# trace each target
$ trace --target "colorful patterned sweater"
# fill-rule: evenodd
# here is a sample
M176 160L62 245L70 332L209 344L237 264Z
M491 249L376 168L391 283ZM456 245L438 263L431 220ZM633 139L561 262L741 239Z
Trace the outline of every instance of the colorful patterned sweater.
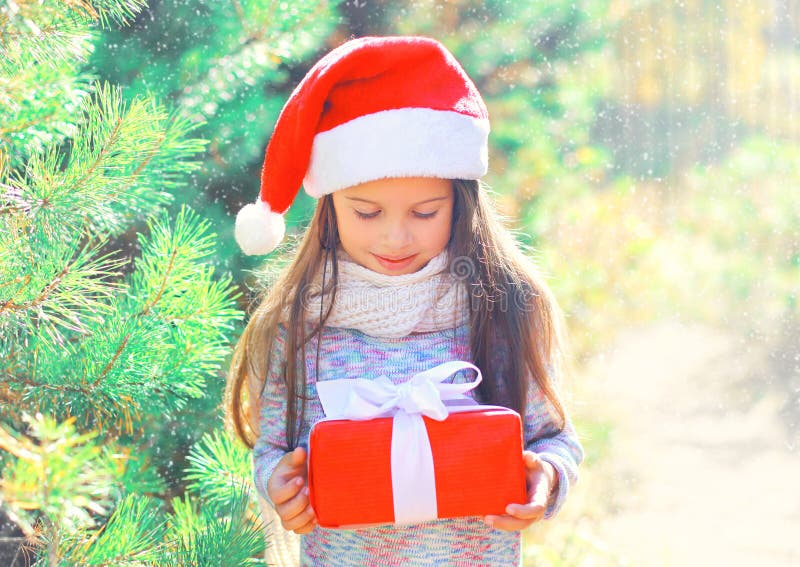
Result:
M436 520L403 527L387 526L350 530L318 528L301 537L301 565L334 566L508 566L521 565L521 533L493 529L485 525L481 516ZM306 372L308 377L306 418L301 429L300 444L306 448L311 425L324 416L315 385L317 380L386 375L398 383L417 373L447 361L462 360L473 362L469 350L469 327L464 324L458 328L411 335L394 339L376 338L354 329L327 327L323 329L318 374L316 368L317 337L306 345ZM583 449L568 415L566 428L559 435L547 437L557 429L540 390L535 385L530 388L524 418L525 448L535 452L555 467L559 478L558 489L549 500L544 519L551 519L564 504L568 491L578 481L578 467L584 457ZM288 450L285 433L285 386L277 371L284 360L285 330L281 325L276 338L275 349L260 407L259 435L253 451L254 481L259 493L272 505L266 490L267 482L279 460ZM455 373L452 382L472 380L475 372L467 370ZM503 357L502 351L496 351L496 356Z

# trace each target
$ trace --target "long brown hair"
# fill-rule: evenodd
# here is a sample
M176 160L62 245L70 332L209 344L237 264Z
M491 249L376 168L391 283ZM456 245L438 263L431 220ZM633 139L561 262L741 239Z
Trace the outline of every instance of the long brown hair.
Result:
M481 402L509 407L523 415L532 379L539 388L555 414L559 433L565 425L565 414L556 383L558 372L565 367L564 320L557 303L534 263L515 239L491 201L487 188L481 180L452 180L454 195L451 235L447 245L451 261L450 270L468 286L470 301L470 348L473 363L480 368L484 378L476 391ZM338 276L335 250L340 242L331 194L319 199L312 219L290 261L263 294L234 350L226 384L225 407L227 425L249 448L253 448L258 432L258 407L267 371L272 365L273 343L285 309L290 313L286 321L285 353L300 353L280 361L287 393L286 436L290 449L296 446L305 411L305 377L306 344L322 330L336 296ZM331 293L328 311L319 317L306 318L302 293L310 288L315 276L330 257L331 274L323 274L323 293ZM491 354L499 349L504 352L503 368L495 368Z

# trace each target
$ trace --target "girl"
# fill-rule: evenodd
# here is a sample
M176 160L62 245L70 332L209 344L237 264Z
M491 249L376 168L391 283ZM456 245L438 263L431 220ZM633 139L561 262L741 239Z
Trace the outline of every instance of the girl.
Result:
M452 54L436 40L416 37L363 37L346 42L323 57L301 81L282 110L266 152L258 201L241 209L236 222L236 239L247 254L268 253L284 238L283 216L302 184L307 193L318 200L316 210L295 254L254 312L234 352L228 383L228 416L238 436L254 451L254 481L260 495L279 520L268 528L302 535L299 553L302 565L521 565L520 531L537 521L555 516L577 479L584 452L559 396L563 317L548 287L498 218L480 179L488 170L488 113L479 92ZM308 499L306 455L310 426L324 416L315 387L320 380L386 375L398 384L419 372L450 360L467 360L481 369L484 379L472 396L482 403L511 407L523 416L528 501L508 504L505 515L436 520L405 526L390 525L352 530L319 528ZM453 381L472 380L468 370L454 376ZM249 392L249 406L242 405L242 393Z

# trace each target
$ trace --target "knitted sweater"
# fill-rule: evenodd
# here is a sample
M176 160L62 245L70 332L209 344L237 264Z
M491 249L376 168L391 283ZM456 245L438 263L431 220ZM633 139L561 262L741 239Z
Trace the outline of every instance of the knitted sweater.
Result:
M301 537L300 564L314 566L475 566L506 566L521 565L521 533L493 529L485 525L482 517L437 520L401 527L391 525L353 530L318 528ZM325 417L316 391L316 381L354 377L377 377L383 374L400 384L414 374L451 360L472 361L469 346L469 327L465 324L456 328L409 335L399 338L376 338L355 329L332 327L323 328L318 374L316 368L317 336L306 345L307 400L306 417L301 428L300 445L307 448L311 424ZM559 477L558 490L549 501L544 519L551 519L563 505L570 487L578 481L578 467L585 455L568 415L565 429L559 435L548 437L556 428L545 399L534 383L527 400L523 423L525 448L539 454L541 458L554 466ZM266 377L266 385L260 403L259 435L253 450L254 482L261 496L272 505L266 490L267 482L279 460L288 450L285 433L285 386L277 371L285 359L285 328L280 325L276 338L273 362ZM454 374L452 382L468 381L473 377L469 369ZM495 354L501 362L506 353L497 348Z

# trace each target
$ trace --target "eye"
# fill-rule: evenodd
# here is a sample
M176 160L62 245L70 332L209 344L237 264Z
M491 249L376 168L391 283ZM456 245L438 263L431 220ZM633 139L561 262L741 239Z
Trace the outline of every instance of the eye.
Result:
M354 210L358 218L363 220L367 220L375 218L381 211L377 211L372 213L363 213L357 210ZM431 213L423 213L413 212L414 216L420 219L425 220L433 218L439 211L435 211Z
M420 213L414 212L415 216L421 219L430 219L434 217L438 212L439 211L435 211L431 213Z
M361 219L367 220L376 217L379 213L381 211L377 211L372 213L363 213L357 210L355 210L356 215Z

